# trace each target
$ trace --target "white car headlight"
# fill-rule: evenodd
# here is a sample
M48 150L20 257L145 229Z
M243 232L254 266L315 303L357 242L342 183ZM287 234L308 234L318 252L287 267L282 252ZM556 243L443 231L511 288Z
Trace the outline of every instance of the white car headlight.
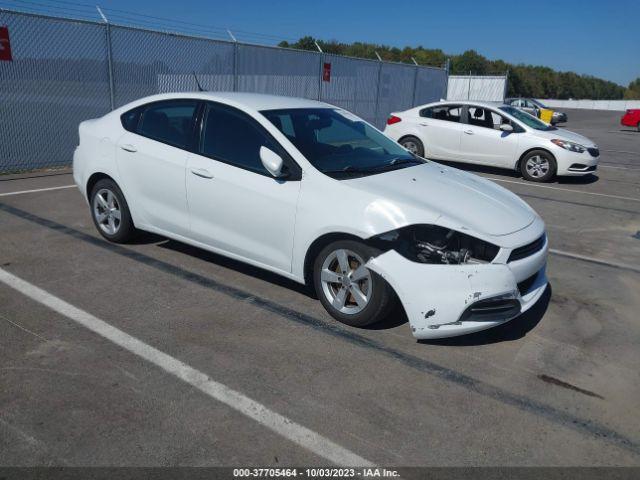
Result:
M588 150L584 146L576 143L565 140L559 139L552 139L551 142L560 147L570 151L578 153L582 153Z

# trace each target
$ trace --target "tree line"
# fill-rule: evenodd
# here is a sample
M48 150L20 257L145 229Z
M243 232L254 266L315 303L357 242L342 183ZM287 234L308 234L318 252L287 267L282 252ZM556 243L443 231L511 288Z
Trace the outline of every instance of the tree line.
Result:
M350 44L334 41L325 41L306 36L293 43L285 41L278 43L282 47L317 51L316 41L323 52L362 58L377 59L376 52L383 60L413 64L412 57L421 65L442 67L450 60L450 75L503 75L508 72L508 95L539 98L574 99L640 99L640 78L635 80L626 88L613 82L588 75L582 75L572 72L560 72L548 67L509 63L502 60L490 60L473 50L468 50L458 55L448 55L440 49L428 49L421 46L400 48L361 42L355 42Z

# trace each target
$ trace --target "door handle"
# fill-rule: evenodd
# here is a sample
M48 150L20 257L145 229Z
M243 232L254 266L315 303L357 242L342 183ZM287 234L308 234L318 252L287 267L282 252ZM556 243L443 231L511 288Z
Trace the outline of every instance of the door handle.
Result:
M427 123L419 123L420 126L429 126L429 124Z
M471 130L465 130L464 133L469 135L473 135L475 133Z
M198 168L196 169L191 169L191 173L202 178L208 179L212 179L214 176L207 170L202 168Z
M126 151L132 153L137 152L137 150L135 146L130 144L123 144L125 145L121 145L121 148Z

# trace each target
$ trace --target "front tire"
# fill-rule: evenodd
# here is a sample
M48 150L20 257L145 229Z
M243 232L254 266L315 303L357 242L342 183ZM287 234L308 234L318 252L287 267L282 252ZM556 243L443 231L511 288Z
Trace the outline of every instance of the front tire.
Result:
M520 163L520 167L521 173L524 179L535 182L548 182L554 177L557 171L557 164L555 158L548 152L544 150L533 150L523 157Z
M314 263L314 285L316 293L322 304L329 314L342 323L352 326L361 327L375 323L385 318L395 306L395 296L389 284L377 274L364 266L371 257L377 256L381 252L360 242L349 240L341 240L332 243L324 248L317 256Z
M411 152L423 158L425 153L423 142L422 144L421 140L414 136L407 136L400 139L399 143L405 148Z
M122 192L116 183L110 179L102 179L97 182L91 190L90 197L91 212L93 221L99 233L106 239L112 242L119 243L125 243L131 240L135 236L136 230L126 201Z

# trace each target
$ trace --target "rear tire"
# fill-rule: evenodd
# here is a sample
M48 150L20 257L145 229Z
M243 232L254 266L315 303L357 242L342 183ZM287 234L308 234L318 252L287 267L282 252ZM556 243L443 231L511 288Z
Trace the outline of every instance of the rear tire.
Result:
M327 245L317 256L314 263L313 279L316 293L322 304L329 314L342 323L352 326L361 327L375 323L387 317L395 305L396 297L390 285L379 275L363 266L369 259L381 253L380 251L357 241L349 240L340 240Z
M101 235L106 239L112 242L119 243L125 243L131 240L135 236L136 232L130 212L124 196L117 184L112 179L102 179L97 182L92 189L90 196L91 213L94 224Z
M423 142L422 144L421 140L414 136L407 136L400 139L398 143L399 143L408 150L417 155L423 158L425 153Z
M555 159L552 154L544 150L533 150L523 157L520 163L520 170L524 179L535 182L548 182L554 177L557 171L557 164Z

